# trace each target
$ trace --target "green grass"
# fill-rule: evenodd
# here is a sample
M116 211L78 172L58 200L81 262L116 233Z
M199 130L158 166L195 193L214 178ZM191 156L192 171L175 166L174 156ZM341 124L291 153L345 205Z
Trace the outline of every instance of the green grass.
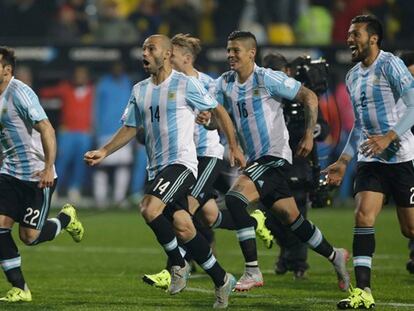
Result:
M0 310L169 310L201 310L210 309L214 301L213 284L205 274L200 272L193 275L186 291L173 297L160 290L148 286L141 281L142 274L158 272L164 265L165 257L151 232L136 211L110 211L106 212L82 211L80 215L86 228L85 240L78 244L74 243L65 232L54 241L34 247L26 247L19 243L25 276L31 289L33 297L33 303L16 305L0 304ZM278 248L266 250L258 240L260 265L265 279L265 286L243 294L233 293L228 310L335 310L336 301L347 296L337 289L335 276L331 265L323 258L312 252L309 255L310 268L307 281L294 281L291 274L276 276L273 272L273 266ZM373 288L378 310L414 310L414 276L408 274L405 268L408 253L406 240L401 236L394 209L388 207L380 214L376 228L377 249L374 259ZM311 210L309 216L321 229L329 240L335 245L352 249L353 212L351 208ZM243 261L234 232L216 230L216 234L218 259L225 269L239 277L243 270ZM0 292L4 293L9 289L9 285L4 278L0 285ZM348 269L352 269L351 262Z

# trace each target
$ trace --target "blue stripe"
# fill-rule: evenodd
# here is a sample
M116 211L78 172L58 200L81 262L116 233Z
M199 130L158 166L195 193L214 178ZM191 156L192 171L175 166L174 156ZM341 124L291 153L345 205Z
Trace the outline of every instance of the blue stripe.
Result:
M260 135L261 147L260 155L261 154L267 154L269 150L270 146L270 142L268 129L267 127L266 120L263 108L263 104L259 93L259 97L256 99L254 98L255 96L253 95L253 104L254 114L256 121L257 128ZM253 87L257 87L258 85L257 81L255 81L257 85L253 85Z
M168 97L169 92L177 93L179 79L175 76L170 83L167 95L167 116L168 124L169 132L168 130L169 136L168 134L169 142L169 152L168 159L169 163L170 163L178 158L178 153L177 155L178 147L178 133L177 120L176 97L169 99Z
M365 100L364 105L365 103L365 108L362 106L361 97L357 99L361 105L361 109L363 122L368 132L372 134L373 126L370 119L368 105L368 98L371 96L368 96L367 91L367 79L369 78L369 74L367 72L366 77L362 75L361 82L361 95L364 91L365 96Z
M155 140L154 144L155 152L155 159L156 165L157 167L161 166L163 158L163 149L161 137L160 132L160 122L154 117L158 107L158 112L160 109L159 105L160 95L160 88L153 88L153 91L151 99L151 103L152 111L149 112L153 114L149 116L153 119L152 125L152 135Z
M197 156L204 156L206 152L207 148L207 130L203 126L199 125L197 125L195 130L198 131L198 135L197 152Z
M249 126L248 118L245 118L241 116L238 107L236 107L237 112L236 113L239 120L244 140L246 143L247 148L247 152L249 156L249 158L254 158L255 156L255 149L253 140ZM241 106L245 101L245 95L246 91L244 85L243 87L239 87L238 97L238 101L236 104L237 106L238 102Z

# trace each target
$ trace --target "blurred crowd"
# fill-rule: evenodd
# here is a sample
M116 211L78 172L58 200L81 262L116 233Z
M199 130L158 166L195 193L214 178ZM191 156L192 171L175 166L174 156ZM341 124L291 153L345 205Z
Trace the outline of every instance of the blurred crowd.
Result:
M171 36L177 33L188 33L200 37L204 45L224 45L228 34L235 29L244 29L254 32L260 44L291 45L327 45L344 44L351 17L363 13L373 13L382 20L386 30L386 42L398 44L413 41L414 6L407 0L217 0L11 0L1 0L0 5L0 17L2 21L0 37L13 44L27 43L46 44L135 44L140 45L145 38L154 33L163 33ZM113 62L109 68L98 70L85 64L64 68L44 68L39 72L23 65L17 66L16 77L34 88L47 112L58 134L58 145L57 170L60 177L57 192L58 196L69 197L70 201L77 203L86 196L92 197L98 207L114 206L128 206L140 198L146 175L145 171L146 161L144 147L136 143L129 145L106 160L100 168L89 169L80 161L85 151L101 145L113 134L120 125L119 121L130 94L131 86L143 78L143 72L136 68L125 68L121 62ZM320 97L321 112L331 127L331 134L326 141L319 144L321 166L325 167L338 156L344 145L353 123L352 111L343 81L343 73L332 79L329 92ZM349 165L349 171L338 194L339 201L347 200L351 194L353 165ZM217 68L215 72L206 71L214 77L223 70Z
M181 32L199 36L204 44L224 44L227 36L234 29L248 29L256 35L260 44L303 45L320 45L343 44L351 18L356 15L366 13L373 13L382 20L386 31L385 39L389 43L406 42L413 39L414 19L414 6L407 0L228 0L46 0L1 0L0 5L0 18L2 22L0 37L15 40L38 40L49 42L111 44L140 44L149 34L162 33L170 36Z
M85 65L77 65L67 75L56 81L52 80L40 87L35 84L34 74L28 66L17 66L15 74L16 78L31 86L39 96L40 101L57 133L58 151L56 162L56 168L59 178L54 198L63 201L69 200L77 204L90 204L85 198L93 198L93 206L100 208L115 206L128 208L139 201L146 177L146 157L144 147L137 142L132 142L114 154L108 157L99 167L91 169L84 164L82 160L85 152L103 145L117 130L121 125L120 120L130 96L133 82L121 62L113 62L107 72L99 76L93 76L90 68Z

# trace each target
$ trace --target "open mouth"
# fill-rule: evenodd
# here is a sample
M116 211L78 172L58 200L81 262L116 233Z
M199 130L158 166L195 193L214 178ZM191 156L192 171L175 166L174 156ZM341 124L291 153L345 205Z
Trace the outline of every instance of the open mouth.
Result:
M352 56L354 56L358 53L358 49L357 46L353 45L349 46L349 47L351 51Z
M148 61L144 59L143 58L142 62L144 66L146 66L150 65L149 61Z

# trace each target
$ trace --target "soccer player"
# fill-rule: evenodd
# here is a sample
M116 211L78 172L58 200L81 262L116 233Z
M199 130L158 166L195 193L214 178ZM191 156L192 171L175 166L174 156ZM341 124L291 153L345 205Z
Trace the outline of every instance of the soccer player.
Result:
M220 138L217 130L208 130L203 125L197 124L194 131L194 138L198 160L198 176L197 181L188 197L190 214L195 215L196 213L201 216L204 224L210 228L222 228L235 230L235 226L230 214L227 210L220 211L215 201L214 185L223 168L222 158L223 160L224 148L220 142ZM174 69L187 75L197 78L209 92L214 87L215 81L210 76L198 71L194 67L194 63L197 56L201 50L200 40L187 34L177 34L171 40L173 47L173 54L171 60ZM255 220L255 228L258 235L265 243L268 248L272 247L273 237L269 230L264 226L265 220L264 214L259 210L255 210L251 215ZM165 269L156 274L146 274L143 278L144 282L159 288L168 288L170 280L169 270Z
M148 161L148 178L150 182L140 205L142 215L164 249L171 263L171 283L169 289L170 294L176 294L185 288L191 267L183 258L180 253L176 236L169 220L162 213L167 204L176 210L174 214L173 225L177 235L195 260L213 279L216 289L216 297L215 308L227 307L229 295L235 284L235 277L224 271L215 258L207 242L195 229L190 216L186 210L188 189L194 184L197 173L197 164L196 150L193 138L195 123L195 111L211 110L217 117L228 138L231 152L231 161L244 167L244 158L237 145L231 120L223 107L212 98L198 80L173 70L171 66L172 46L170 39L162 35L153 35L145 40L143 46L143 69L150 74L150 78L144 80L135 85L123 117L124 124L106 145L97 150L90 151L85 154L85 161L90 165L96 165L136 136L138 127L143 127Z
M412 76L414 77L414 51L409 51L411 52L405 52L403 53L399 56L407 67ZM406 269L412 274L414 274L414 239L410 239L409 244L409 249L410 251L409 256L409 260L406 265ZM400 105L404 105L405 104L401 102L401 98L398 104ZM411 131L414 132L414 128L412 128Z
M375 249L375 221L382 208L386 196L391 194L396 203L401 232L408 238L414 238L414 169L413 165L414 153L414 137L410 129L414 124L414 80L404 63L397 57L380 49L383 36L382 25L376 17L368 15L363 15L353 18L348 32L347 43L351 51L352 61L357 64L346 75L346 85L354 108L355 122L347 143L339 159L327 168L328 182L338 186L342 180L347 164L356 153L358 158L354 189L356 206L353 242L353 262L356 281L356 287L350 290L350 296L338 302L338 309L370 309L376 305L371 290L371 275L372 259ZM400 97L404 105L395 104Z
M38 98L31 88L13 77L16 60L13 50L7 47L0 47L0 136L2 164L0 168L0 264L6 276L12 287L0 301L9 302L32 301L32 296L21 269L21 258L11 233L12 228L15 222L19 222L19 235L22 242L30 246L52 240L64 229L71 235L75 242L80 242L83 236L84 230L82 225L77 218L76 211L70 204L66 204L56 218L47 219L49 211L52 194L55 188L57 178L54 165L56 153L56 145L55 132L39 102Z
M250 202L260 200L264 206L276 213L283 224L288 226L301 241L305 242L315 251L328 259L333 265L338 277L338 284L341 290L346 290L349 285L349 277L346 267L348 252L344 249L334 249L323 236L320 230L301 215L289 188L286 173L292 160L292 154L289 145L289 137L286 127L281 106L281 97L303 103L305 108L305 123L304 136L298 145L296 156L306 156L313 148L313 134L317 118L318 101L316 95L293 78L289 78L282 72L258 67L255 63L257 44L255 36L248 31L234 31L228 36L227 55L231 70L225 73L217 80L216 91L217 98L232 116L248 157L248 165L241 176L237 179L225 198L226 206L230 211L237 228L237 235L245 260L245 271L234 289L240 291L246 291L254 287L263 285L263 278L258 263L254 226L252 219L246 211L246 207Z

